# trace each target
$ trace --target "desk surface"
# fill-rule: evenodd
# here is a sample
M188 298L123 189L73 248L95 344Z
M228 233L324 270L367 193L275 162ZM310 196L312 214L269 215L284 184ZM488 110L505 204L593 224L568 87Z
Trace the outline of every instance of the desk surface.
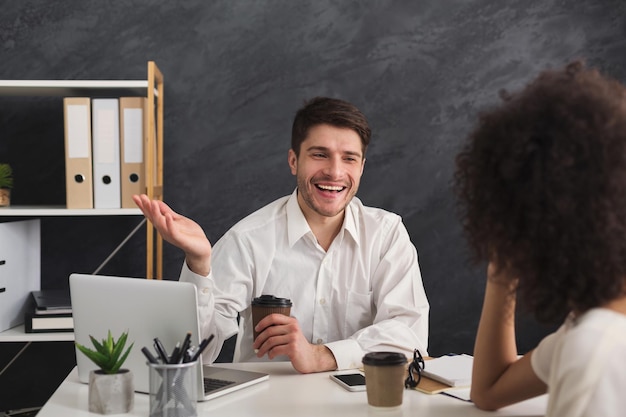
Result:
M366 392L348 392L329 379L329 373L301 375L294 370L289 362L278 362L274 363L253 363L219 364L219 366L232 367L270 373L270 380L212 400L198 403L198 415L218 415L222 417L282 417L383 416L387 417L408 416L462 416L466 417L479 416L541 416L545 414L547 399L543 396L492 412L482 411L476 408L473 404L439 394L431 395L412 390L405 390L402 406L397 410L380 412L367 406ZM38 414L39 417L101 416L88 412L88 386L79 382L75 368L68 376ZM128 416L149 416L149 396L136 393L134 408Z

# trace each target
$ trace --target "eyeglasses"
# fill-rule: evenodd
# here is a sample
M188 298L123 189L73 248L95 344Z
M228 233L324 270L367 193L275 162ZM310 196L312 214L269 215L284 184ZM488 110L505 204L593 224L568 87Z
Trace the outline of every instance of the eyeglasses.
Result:
M418 385L421 380L422 375L422 371L425 367L425 362L419 350L415 348L413 355L413 360L408 368L408 376L405 381L405 388L414 388ZM415 378L414 374L417 374L417 379Z

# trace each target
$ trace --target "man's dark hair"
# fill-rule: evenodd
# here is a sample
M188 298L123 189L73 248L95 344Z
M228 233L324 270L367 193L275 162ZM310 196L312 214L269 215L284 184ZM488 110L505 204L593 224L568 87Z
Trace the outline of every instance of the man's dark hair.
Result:
M341 128L346 128L351 129L357 133L361 139L363 156L364 156L370 141L371 135L371 130L365 117L361 111L349 102L337 99L325 97L315 97L305 103L303 107L297 111L293 123L292 130L291 147L298 157L302 142L306 139L310 129L315 126L325 124Z
M455 184L463 227L476 262L488 261L518 280L518 291L522 303L542 322L559 322L571 311L582 313L624 294L626 271L626 93L623 85L576 61L561 70L546 70L518 94L503 94L504 104L481 115L477 126L456 160Z

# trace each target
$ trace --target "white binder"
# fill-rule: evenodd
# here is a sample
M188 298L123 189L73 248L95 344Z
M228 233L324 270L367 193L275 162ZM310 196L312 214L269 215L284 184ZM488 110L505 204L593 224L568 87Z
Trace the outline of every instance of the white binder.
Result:
M117 98L105 99L92 99L92 118L93 156L94 208L98 209L109 208L121 208L120 167L120 142L119 119L119 102Z

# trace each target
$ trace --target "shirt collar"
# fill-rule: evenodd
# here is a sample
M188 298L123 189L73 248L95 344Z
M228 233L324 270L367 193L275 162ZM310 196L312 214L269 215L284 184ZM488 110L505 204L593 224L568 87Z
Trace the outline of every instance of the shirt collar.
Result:
M305 235L312 232L306 220L302 211L299 206L297 198L297 187L289 198L286 205L287 217L287 229L289 245L291 247L300 239ZM354 211L358 209L355 203L356 197L353 197L352 201L348 205L345 210L345 215L341 233L347 231L353 239L357 246L360 246L358 229Z
M356 215L355 215L358 210L358 204L355 202L358 201L357 197L353 197L351 201L348 205L345 210L345 214L343 228L346 231L351 235L356 245L360 247L359 230L357 224Z

